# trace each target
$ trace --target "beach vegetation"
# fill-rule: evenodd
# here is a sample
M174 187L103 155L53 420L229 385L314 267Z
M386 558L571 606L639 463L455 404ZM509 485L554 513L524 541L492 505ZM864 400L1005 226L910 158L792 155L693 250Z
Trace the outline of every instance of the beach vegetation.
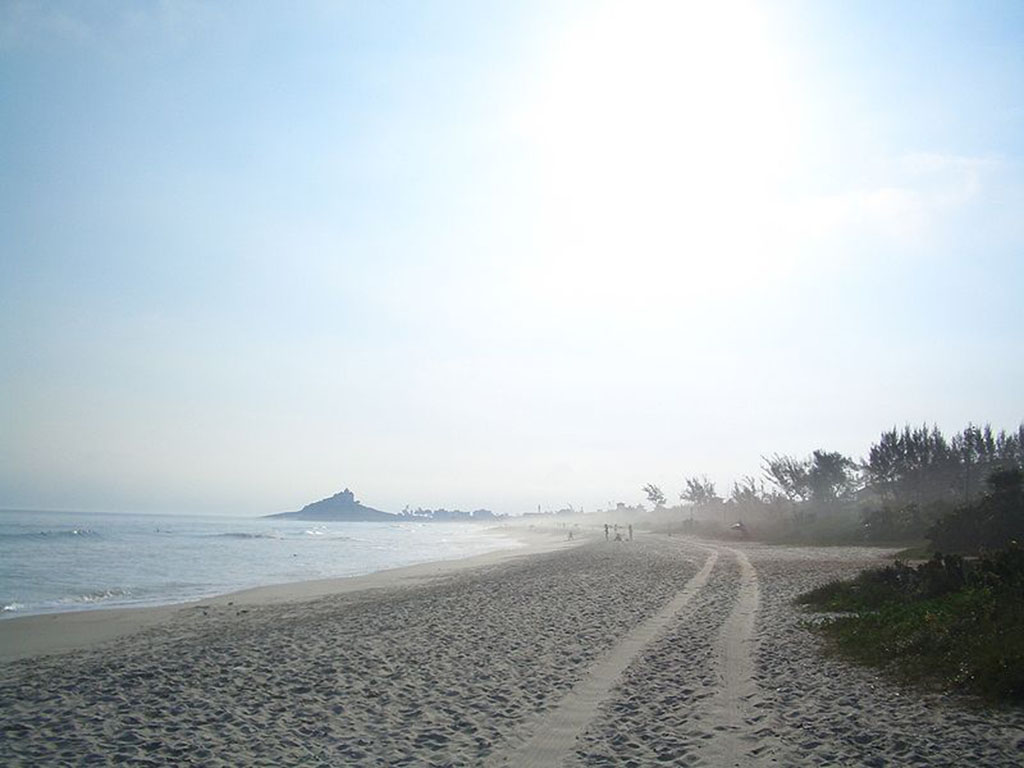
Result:
M729 499L730 503L740 508L760 508L770 501L770 496L766 491L763 481L759 483L752 476L744 476L738 482L734 482Z
M793 504L797 504L808 501L810 497L810 486L808 476L808 462L791 457L776 454L770 458L762 457L762 469L765 479L776 488L779 494Z
M927 535L936 550L960 552L970 554L1000 547L1011 541L1024 542L1024 472L1017 467L994 471L989 479L989 492L975 504L965 504L938 518L929 529Z
M976 694L991 700L1024 704L1024 550L1020 533L1024 518L1021 470L1006 470L992 474L989 491L974 504L965 504L939 520L932 530L933 542L950 543L971 554L936 553L928 560L913 567L898 559L893 565L867 570L851 580L831 582L798 597L798 604L839 615L829 617L818 625L835 652L857 661L881 667L913 682Z
M728 499L719 497L712 482L705 475L685 477L681 498L684 518L691 517L690 529L709 528L727 536L731 525L740 520L752 538L777 543L826 545L831 544L862 544L918 548L929 538L936 546L915 556L926 559L932 551L963 552L996 546L993 541L1005 539L1012 521L988 501L989 508L978 510L975 505L986 496L987 479L1001 472L1024 469L1024 424L1010 431L970 425L948 438L937 426L895 427L883 431L862 460L822 447L803 457L775 453L761 457L761 477L744 476L733 483Z
M716 491L715 483L709 480L707 475L697 477L688 477L684 479L684 487L679 495L680 499L697 507L710 507L718 505L723 501Z
M660 488L656 485L652 483L649 483L642 488L649 502L657 508L663 507L666 501L666 497Z

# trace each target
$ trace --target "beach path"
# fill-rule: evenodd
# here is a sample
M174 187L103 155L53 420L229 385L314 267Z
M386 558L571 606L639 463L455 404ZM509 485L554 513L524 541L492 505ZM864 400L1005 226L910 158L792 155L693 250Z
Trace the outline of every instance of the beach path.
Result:
M716 724L700 741L699 756L714 765L747 765L754 756L743 751L744 743L756 742L757 737L751 734L749 704L756 694L752 651L759 594L756 570L742 551L713 545L706 548L708 556L699 572L656 614L636 628L599 659L554 709L543 712L537 719L532 733L519 747L494 755L491 765L519 765L535 767L562 766L578 748L580 739L601 708L615 700L615 689L629 665L643 663L643 652L673 625L684 619L695 598L706 585L722 554L738 563L740 574L739 589L734 593L732 607L716 638L713 651L718 658L718 683L712 697L698 705L708 710L705 720Z
M746 554L739 550L728 550L736 559L740 568L740 585L732 610L719 632L715 646L720 684L708 704L710 720L716 724L710 738L704 739L698 754L709 764L722 766L749 765L756 761L758 738L750 726L757 720L751 706L757 696L757 686L755 681L753 645L756 641L755 622L760 600L757 574Z
M629 664L633 662L640 651L655 637L684 609L705 584L718 558L718 552L711 549L703 567L663 609L631 632L594 664L583 679L567 694L554 711L543 712L531 737L517 749L510 753L495 756L493 765L559 766L572 751L578 737L595 715L598 709Z

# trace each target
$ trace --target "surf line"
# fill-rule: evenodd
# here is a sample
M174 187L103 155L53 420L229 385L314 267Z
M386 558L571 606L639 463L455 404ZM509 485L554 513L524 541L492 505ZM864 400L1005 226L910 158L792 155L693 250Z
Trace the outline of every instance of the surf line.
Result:
M569 691L556 708L542 714L542 720L529 739L509 754L497 755L490 765L526 765L536 768L560 766L573 750L578 736L595 716L599 707L619 680L622 674L646 645L655 639L678 614L682 612L706 583L718 559L718 550L708 549L709 555L703 566L665 606L662 610L634 629L594 664L583 678Z

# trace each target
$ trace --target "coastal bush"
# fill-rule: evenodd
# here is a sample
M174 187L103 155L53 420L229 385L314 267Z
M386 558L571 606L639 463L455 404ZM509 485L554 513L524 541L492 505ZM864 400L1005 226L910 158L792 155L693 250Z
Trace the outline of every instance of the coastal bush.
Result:
M1024 473L1018 467L995 472L988 478L989 492L976 503L961 506L952 512L939 518L929 530L927 535L936 550L976 553L986 549L1001 548L1014 541L1024 541Z
M865 571L853 580L833 582L800 596L796 602L816 609L849 614L828 619L819 625L833 650L853 660L887 669L910 681L972 693L989 699L1024 704L1024 548L1015 545L970 561L956 555L939 555L914 568L898 561L894 565Z
M982 548L997 549L1012 540L1024 540L1024 510L1019 502L1014 506L988 500L977 506L995 474L1024 471L1024 423L1010 432L971 424L948 439L936 426L907 426L885 430L864 459L859 461L838 452L820 449L803 458L782 454L762 455L761 478L747 475L734 482L728 499L717 494L715 484L704 475L685 477L680 506L666 509L660 487L650 483L642 489L655 508L652 517L663 516L678 509L680 518L694 517L722 523L724 528L741 520L753 539L772 543L830 545L854 544L917 545L932 537L932 550L974 555ZM667 530L680 530L680 525L660 519L651 524Z
M886 505L879 507L868 506L861 509L861 518L863 539L868 542L894 542L923 540L931 527L940 519L951 512L954 506L944 501L933 501L923 505L912 503L897 507Z

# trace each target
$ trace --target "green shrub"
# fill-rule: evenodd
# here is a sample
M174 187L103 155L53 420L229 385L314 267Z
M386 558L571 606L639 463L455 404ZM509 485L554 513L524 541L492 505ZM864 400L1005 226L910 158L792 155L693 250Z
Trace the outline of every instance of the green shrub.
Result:
M832 582L799 597L797 602L829 611L850 612L849 616L832 618L819 625L834 650L850 658L887 669L910 681L973 693L994 700L1024 703L1024 550L1015 545L971 561L955 555L938 555L915 569L897 561L894 565L865 571L853 580Z
M1024 543L1024 475L1020 469L1014 468L993 473L988 481L990 491L977 503L964 505L941 517L932 525L927 534L936 550L969 554L975 554L987 549L991 550L1003 548L1015 541Z

